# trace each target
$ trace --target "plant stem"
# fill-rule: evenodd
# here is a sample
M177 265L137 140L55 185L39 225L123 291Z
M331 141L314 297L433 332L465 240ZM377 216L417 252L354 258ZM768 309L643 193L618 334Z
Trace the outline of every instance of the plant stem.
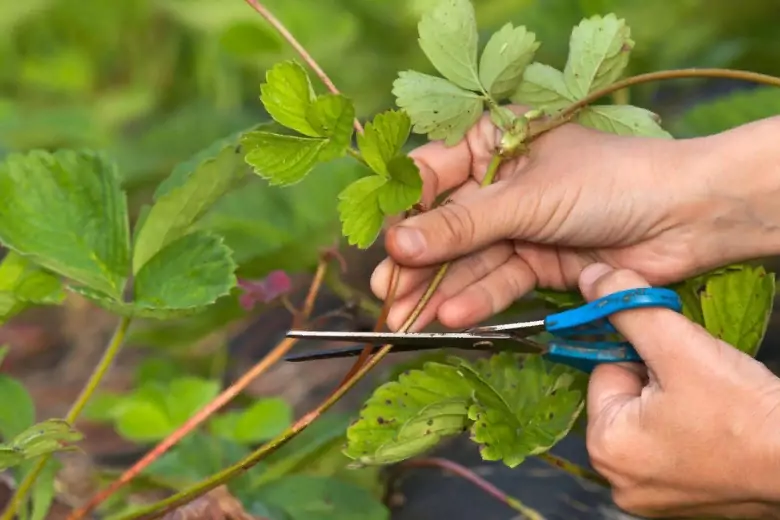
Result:
M398 465L394 470L389 480L391 481L397 479L401 472L408 469L417 468L435 468L444 470L452 473L470 482L485 492L521 514L530 520L544 520L543 516L533 509L523 504L517 499L507 494L491 483L481 477L469 469L455 462L441 458L431 457L429 458L423 458L407 460Z
M673 70L659 71L641 74L623 79L601 89L595 91L568 106L547 121L541 123L530 132L529 140L534 138L569 121L581 109L603 97L629 87L649 82L676 79L707 78L722 78L740 80L780 87L780 78L764 74L747 71L715 68L690 68Z
M553 455L548 452L535 455L539 459L576 477L579 477L602 486L609 488L610 486L609 482L596 472L589 470L560 457Z
M285 338L278 344L264 357L238 380L190 418L107 487L94 496L88 503L68 516L68 520L78 520L83 518L118 490L135 478L146 468L192 431L203 423L212 415L237 396L256 379L282 358L297 342L297 338ZM314 278L311 283L307 298L314 301L321 288L327 272L328 261L324 255L320 261ZM304 306L304 312L311 312L311 306ZM309 315L304 313L304 319L308 319Z
M294 316L294 323L296 328L298 328L305 325L305 323L311 315L316 301L317 296L323 283L327 270L328 264L326 260L321 260L318 264L315 274L306 296L302 310Z
M91 374L86 384L66 415L65 419L69 424L73 425L108 371L122 346L132 319L131 317L121 317L100 361ZM12 520L16 514L20 505L50 458L52 454L48 454L39 458L36 464L22 481L10 501L2 516L2 520Z
M262 16L290 45L301 57L306 64L312 69L327 88L334 94L340 94L340 93L328 76L316 61L281 22L258 0L245 0L247 4ZM353 123L356 132L363 133L363 127L356 117Z

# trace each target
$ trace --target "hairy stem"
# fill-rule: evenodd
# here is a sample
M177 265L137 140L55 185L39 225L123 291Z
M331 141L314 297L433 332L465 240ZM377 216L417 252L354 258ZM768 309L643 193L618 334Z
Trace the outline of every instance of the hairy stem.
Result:
M434 468L443 470L449 472L470 482L485 492L519 513L529 520L544 520L543 516L533 509L525 505L520 501L504 492L466 467L452 461L441 458L431 457L429 458L423 458L407 460L395 467L389 479L388 487L392 487L392 482L398 478L403 471L416 468Z
M190 418L107 487L94 496L87 504L69 515L68 520L77 520L83 518L121 488L138 476L141 472L214 414L242 392L255 380L283 357L297 342L297 338L285 338L278 344L264 357L238 380ZM326 255L321 259L307 295L307 300L314 301L321 288L327 272L328 260ZM304 305L303 318L307 319L313 305Z
M245 0L247 4L262 16L290 45L301 57L306 64L311 68L327 88L334 94L339 94L339 91L329 77L316 61L281 22L258 0ZM353 123L356 132L363 133L363 127L356 117Z
M632 86L655 81L678 79L705 78L720 78L740 80L773 86L780 87L780 78L764 74L739 70L712 68L689 68L673 70L659 71L641 74L623 79L596 91L573 103L546 121L540 122L530 133L529 140L566 123L572 119L579 110L600 99L613 93Z
M119 322L108 344L100 361L93 371L77 399L71 407L65 418L68 423L73 425L108 371L122 346L132 319L128 317L122 317ZM39 458L36 464L24 478L14 494L2 516L2 520L12 520L15 516L19 507L32 487L37 478L50 458L51 454Z
M326 274L328 265L327 261L324 259L319 262L313 279L306 296L302 310L294 316L294 326L298 328L304 325L311 315L318 295Z

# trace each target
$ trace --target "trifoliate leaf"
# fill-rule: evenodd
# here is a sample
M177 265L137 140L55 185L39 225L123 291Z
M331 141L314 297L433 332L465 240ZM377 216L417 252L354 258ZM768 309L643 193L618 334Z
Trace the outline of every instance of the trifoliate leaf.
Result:
M582 20L580 24L573 29L570 39L569 54L564 71L564 78L570 92L580 100L589 93L612 84L621 76L627 65L635 42L630 37L630 29L623 20L611 13L605 16L595 16Z
M515 467L528 456L547 451L568 433L584 406L584 395L587 384L587 376L566 366L547 362L540 356L527 356L521 367L515 355L504 352L479 361L473 365L463 360L459 360L462 373L474 389L474 403L469 410L469 418L475 422L471 428L472 439L480 445L480 452L484 460L501 460L509 467Z
M619 135L667 138L673 137L660 126L660 118L655 113L642 108L630 105L604 105L602 106L591 106L584 109L579 113L576 119L578 123L599 130Z
M182 183L161 195L155 193L155 202L147 214L135 241L133 260L133 270L136 274L148 260L168 244L186 234L193 224L207 212L217 200L234 187L244 176L248 169L234 142L223 146L217 154L204 160L196 165Z
M430 61L441 74L455 84L466 89L477 91L481 90L477 66L478 36L475 12L471 0L442 0L435 8L423 15L418 25L419 45Z
M267 398L257 401L240 413L236 421L233 439L238 442L248 444L266 441L280 434L293 422L293 410L287 402L280 398Z
M247 153L245 157L246 162L252 166L257 174L267 180L272 185L289 186L302 180L312 169L316 165L319 156L328 143L326 139L320 138L308 138L276 134L262 131L248 132L242 139L242 143Z
M513 27L511 23L508 23L494 33L486 45L481 55L479 67L479 75L483 88L496 100L504 99L516 90L522 80L524 71L531 61L540 45L535 38L535 34L527 31L525 27Z
M767 273L763 267L744 266L739 270L731 270L713 275L707 279L704 290L701 295L701 303L705 327L711 334L751 356L755 357L764 337L772 311L775 293L775 273Z
M315 94L306 70L293 59L275 64L271 69L266 72L266 82L261 87L261 100L265 108L275 121L304 135L311 137L316 137L320 135L312 126L307 117L308 109L315 99Z
M41 304L55 305L62 302L65 294L59 278L37 266L25 258L10 250L0 263L0 325L29 306Z
M344 452L347 456L365 465L390 464L418 455L433 447L444 437L458 434L464 431L470 423L467 416L473 390L472 386L461 374L459 368L446 364L431 362L425 364L421 370L415 369L401 375L397 381L391 381L377 388L361 410L360 418L347 429L348 444Z
M539 63L532 63L524 70L522 83L510 98L512 102L552 112L560 110L577 100L567 86L562 72L550 66Z
M407 156L399 155L389 161L387 168L389 180L380 188L378 202L384 215L393 215L407 210L420 200L423 184L419 169L413 159Z
M7 442L20 433L34 424L35 418L35 404L30 394L22 383L18 380L5 375L0 375L0 400L3 404L0 408L0 438Z
M231 256L231 252L223 243L222 238L202 231L198 231L173 241L151 258L138 273L135 280L133 305L137 308L145 309L147 317L152 311L193 311L213 303L219 298L228 294L236 284L235 270L236 266Z
M365 125L364 133L357 135L357 144L363 158L370 168L378 174L388 176L387 163L393 158L400 153L409 136L411 128L411 121L408 115L404 111L390 110L376 115L373 120Z
M355 112L353 103L343 95L327 93L320 96L314 101L307 112L307 120L320 137L325 139L326 143L320 152L318 160L323 162L344 156L351 142Z
M346 187L339 195L338 209L342 226L343 235L347 238L350 245L356 245L361 248L368 248L377 237L381 229L384 219L384 215L379 203L379 196L387 180L379 175L372 175L357 180Z
M427 134L431 140L443 140L449 147L462 139L467 131L481 117L483 110L483 98L476 94L460 88L444 79L413 71L402 71L394 82L393 93L397 99L397 105L408 113L413 123L413 131L418 134Z
M129 269L129 229L126 197L121 188L116 166L101 156L90 152L65 150L52 153L37 150L22 154L9 154L0 166L0 242L34 262L63 276L117 298L121 295Z

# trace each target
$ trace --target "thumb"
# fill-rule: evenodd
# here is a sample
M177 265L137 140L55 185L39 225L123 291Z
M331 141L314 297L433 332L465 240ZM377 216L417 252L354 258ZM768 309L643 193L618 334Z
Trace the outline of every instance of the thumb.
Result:
M399 263L408 266L424 266L461 257L493 243L510 237L517 227L518 213L516 209L524 206L518 200L510 200L505 183L498 182L458 199L416 216L406 219L400 224L389 229L386 238L386 248L391 257Z
M657 307L626 310L613 315L608 319L622 335L631 343L647 366L660 381L665 374L675 370L688 370L697 366L702 358L702 348L715 345L714 339L702 328L682 314L666 308ZM589 301L620 291L637 288L651 287L647 281L636 272L625 269L616 270L604 264L591 264L582 271L579 281L580 289L584 297Z

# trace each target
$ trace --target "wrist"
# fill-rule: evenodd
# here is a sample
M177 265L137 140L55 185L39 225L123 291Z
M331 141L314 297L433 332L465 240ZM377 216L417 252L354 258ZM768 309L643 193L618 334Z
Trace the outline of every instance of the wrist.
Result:
M722 133L704 137L677 141L676 145L681 149L683 167L675 173L683 175L687 193L680 210L687 222L695 222L697 237L701 237L701 251L710 258L702 261L709 267L780 254L780 149L777 138L780 133L780 117L774 117L738 127Z

